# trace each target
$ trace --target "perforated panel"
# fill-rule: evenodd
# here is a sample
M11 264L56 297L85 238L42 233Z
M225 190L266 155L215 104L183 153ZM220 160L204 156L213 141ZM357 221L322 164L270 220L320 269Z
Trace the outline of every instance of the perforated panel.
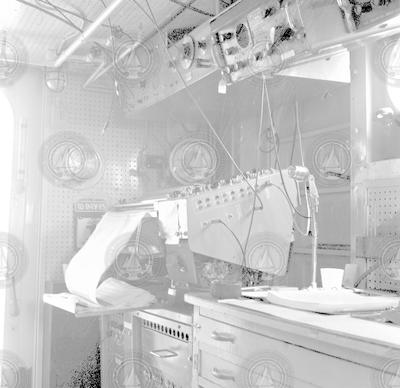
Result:
M367 191L368 209L368 215L367 219L368 225L368 236L379 237L386 237L395 242L400 240L400 225L399 221L400 211L400 185L395 185L388 184L375 187L369 187ZM367 287L371 289L391 291L400 291L400 282L390 277L383 268L373 271L367 278ZM367 258L367 268L370 268L376 264L378 259ZM384 255L383 251L386 247L382 247L380 255Z
M129 174L129 168L136 168L136 158L140 149L142 149L145 136L147 123L143 121L124 121L121 113L116 110L111 114L111 123L103 136L102 130L111 110L112 97L110 94L85 91L81 87L83 79L79 76L69 75L68 85L63 93L59 94L48 91L46 96L45 127L45 139L61 131L72 131L87 138L96 151L100 153L104 167L104 173L101 179L92 187L86 187L81 190L67 188L58 186L43 178L43 200L44 205L43 216L44 229L42 252L46 261L46 280L57 281L63 281L62 268L62 263L68 263L74 252L73 203L81 199L104 199L109 206L123 199L133 202L140 194L140 181Z
M400 289L400 282L389 278L385 272L377 270L370 275L367 279L367 288L370 289L386 291L394 291L398 292ZM367 259L367 268L370 268L377 263L375 259Z
M368 191L368 234L380 236L385 235L387 236L400 237L400 233L398 229L387 227L392 224L394 219L400 214L400 186L383 186L385 187L369 188Z

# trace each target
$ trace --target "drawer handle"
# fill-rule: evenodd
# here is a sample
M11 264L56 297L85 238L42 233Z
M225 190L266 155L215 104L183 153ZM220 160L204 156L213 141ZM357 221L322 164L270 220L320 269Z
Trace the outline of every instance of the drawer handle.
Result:
M221 371L215 368L213 368L211 374L216 378L220 380L228 380L235 381L235 380L234 376L233 376L226 371Z
M158 358L163 358L161 359L177 357L178 355L177 353L167 349L159 349L161 350L156 350L150 351L150 354Z
M219 333L215 331L213 333L212 331L211 338L214 339L216 341L225 342L229 342L233 343L235 342L235 338L232 334L226 333Z

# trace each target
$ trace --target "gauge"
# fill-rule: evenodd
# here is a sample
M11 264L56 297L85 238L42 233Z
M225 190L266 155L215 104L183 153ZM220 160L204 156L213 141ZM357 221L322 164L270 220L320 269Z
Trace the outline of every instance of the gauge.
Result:
M245 24L241 23L237 25L236 30L236 38L239 45L242 49L244 49L248 47L250 42L250 35L248 27Z
M192 67L195 57L195 45L194 41L192 37L188 35L186 35L182 40L181 42L179 59L179 63L183 70L188 70Z

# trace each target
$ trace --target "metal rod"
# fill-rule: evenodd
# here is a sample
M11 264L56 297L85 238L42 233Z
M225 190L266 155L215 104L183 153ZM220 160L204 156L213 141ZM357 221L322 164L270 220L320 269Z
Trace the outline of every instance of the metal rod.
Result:
M58 67L62 65L68 58L71 55L80 47L82 43L92 35L96 30L114 11L124 0L114 0L114 2L108 6L92 24L81 34L77 38L56 60L54 63L54 67Z
M76 25L72 24L67 20L51 12L46 10L41 7L37 6L36 5L24 0L15 0L18 2L25 5L35 9L48 15L58 20L75 29L81 32L81 31Z
M170 2L172 2L183 7L192 11L206 16L213 17L216 15L211 13L210 13L188 4L186 4L183 2L179 0L170 0Z
M114 67L114 61L113 61L107 65L103 64L100 65L90 76L85 82L83 86L84 89L88 87L90 83L94 82L112 68ZM133 42L135 43L131 46L133 47L128 47L120 54L118 58L115 59L115 64L119 62L139 46L139 42Z
M316 217L316 213L314 208L314 204L313 203L312 208L311 215L313 223L312 240L312 275L311 288L317 288L317 258L318 238L318 234Z
M87 88L91 82L95 82L99 78L109 71L114 65L114 63L110 63L110 64L106 66L102 69L98 68L87 80L84 84L82 88ZM180 8L174 15L161 24L160 29L161 31L166 27L188 8L186 7L191 5L197 0L192 0L187 3L185 7ZM157 34L157 29L148 36L139 44L143 44L152 38ZM133 50L127 50L120 54L120 58L117 58L115 62L117 63L121 60L128 54ZM149 19L151 19L148 14Z

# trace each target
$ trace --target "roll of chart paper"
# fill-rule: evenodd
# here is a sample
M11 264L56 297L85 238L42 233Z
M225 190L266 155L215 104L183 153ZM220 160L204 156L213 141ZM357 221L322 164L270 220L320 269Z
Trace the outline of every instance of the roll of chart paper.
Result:
M90 302L95 303L104 302L111 303L104 295L105 289L114 296L118 296L118 288L124 289L125 296L127 291L126 286L132 288L132 296L137 294L144 299L142 302L147 302L151 299L151 294L144 295L142 291L144 291L118 280L102 279L103 276L111 266L115 260L118 247L122 247L127 244L134 234L143 218L149 216L146 212L130 211L125 211L121 212L109 212L105 214L90 237L85 244L75 255L70 262L65 272L65 280L67 288L70 293ZM105 281L100 285L101 279ZM126 303L126 297L124 303Z

